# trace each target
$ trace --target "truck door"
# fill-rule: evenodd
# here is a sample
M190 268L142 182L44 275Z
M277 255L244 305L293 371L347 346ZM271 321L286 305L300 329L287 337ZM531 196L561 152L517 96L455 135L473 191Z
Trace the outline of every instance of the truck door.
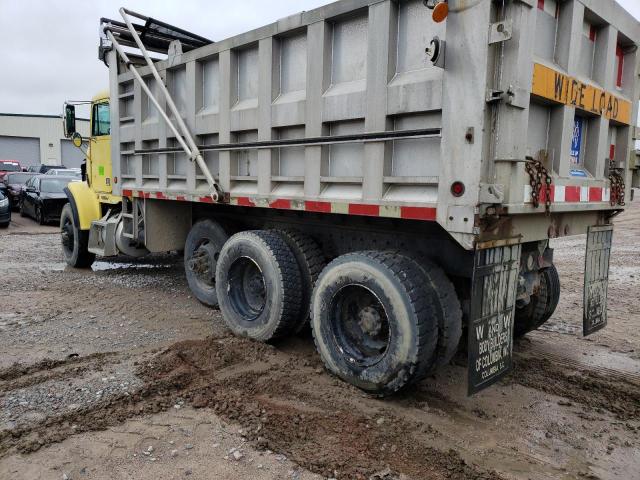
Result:
M92 188L95 192L112 194L112 172L110 134L110 107L109 102L104 102L96 103L92 106L91 125L92 130L91 135L90 158L88 169L87 168Z

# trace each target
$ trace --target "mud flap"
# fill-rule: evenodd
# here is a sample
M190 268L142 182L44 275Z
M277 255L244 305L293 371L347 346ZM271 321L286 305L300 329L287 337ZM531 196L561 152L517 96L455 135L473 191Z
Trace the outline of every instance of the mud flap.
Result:
M480 247L476 250L472 283L472 291L468 332L468 395L473 395L492 385L512 369L512 355L514 331L514 319L521 254L521 244L508 243L507 245L489 248Z
M587 243L585 259L583 331L584 336L588 336L606 327L607 323L607 303L609 271L613 232L613 225L589 227L587 234Z

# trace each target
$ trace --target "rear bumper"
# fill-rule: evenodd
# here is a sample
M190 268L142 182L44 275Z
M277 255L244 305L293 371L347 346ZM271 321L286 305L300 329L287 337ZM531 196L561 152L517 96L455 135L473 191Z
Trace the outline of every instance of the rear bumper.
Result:
M19 204L20 198L20 192L15 192L10 190L9 192L8 190L8 197L10 201L12 208L17 208Z
M9 208L5 208L7 209L0 209L0 224L5 224L10 222L11 218L11 212Z
M60 219L62 210L65 204L68 203L67 198L53 201L47 201L43 206L43 210L42 210L44 218L51 221Z

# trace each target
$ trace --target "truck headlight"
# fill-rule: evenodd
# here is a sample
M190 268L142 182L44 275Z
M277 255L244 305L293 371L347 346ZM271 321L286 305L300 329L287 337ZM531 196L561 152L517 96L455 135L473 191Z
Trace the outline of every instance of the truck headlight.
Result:
M8 198L3 198L5 199L0 200L0 207L5 207L9 205L9 201Z

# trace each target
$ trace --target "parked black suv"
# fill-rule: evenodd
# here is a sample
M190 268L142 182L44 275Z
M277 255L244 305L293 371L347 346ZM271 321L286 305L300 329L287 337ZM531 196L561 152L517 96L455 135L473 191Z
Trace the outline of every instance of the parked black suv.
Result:
M11 220L11 207L8 198L0 191L0 228L7 228Z

